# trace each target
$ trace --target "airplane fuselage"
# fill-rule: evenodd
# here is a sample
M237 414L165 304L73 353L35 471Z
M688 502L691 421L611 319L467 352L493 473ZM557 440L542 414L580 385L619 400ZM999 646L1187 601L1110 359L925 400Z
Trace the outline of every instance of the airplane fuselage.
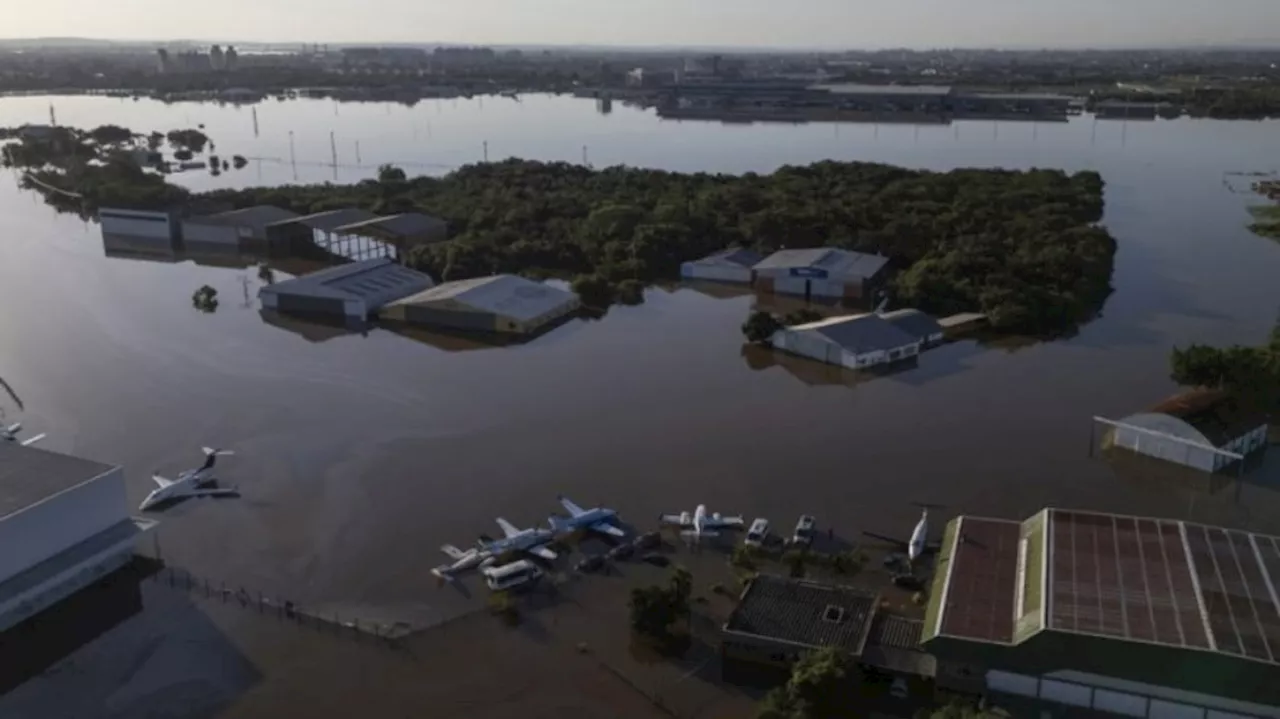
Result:
M913 562L924 553L926 545L928 530L928 514L927 509L922 512L921 517L914 529L908 544L908 559Z
M552 534L549 530L541 529L527 529L510 536L489 541L480 540L477 544L479 548L497 555L513 551L521 551L547 543L552 540Z

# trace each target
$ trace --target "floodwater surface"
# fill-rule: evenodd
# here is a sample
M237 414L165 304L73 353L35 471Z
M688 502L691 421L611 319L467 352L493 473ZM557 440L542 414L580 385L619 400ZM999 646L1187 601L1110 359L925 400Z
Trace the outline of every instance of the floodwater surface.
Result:
M1280 308L1280 246L1246 232L1248 198L1225 188L1231 172L1262 171L1280 123L1198 121L1025 123L960 123L952 126L748 125L661 121L651 113L618 105L606 116L591 101L536 96L396 105L271 100L254 108L94 98L0 99L0 126L46 121L51 101L60 123L87 126L111 122L144 132L204 124L221 154L265 158L216 178L201 172L178 177L195 188L368 177L385 161L432 174L485 157L623 163L686 171L761 172L822 159L879 161L936 170L970 165L1098 170L1107 182L1105 222L1119 241L1112 294L1101 317L1067 340L1002 348L964 341L927 353L915 369L850 387L798 360L774 361L743 351L739 326L752 308L751 296L718 297L689 288L652 288L641 307L613 307L602 320L577 320L525 346L474 349L428 335L411 338L380 330L317 341L262 320L254 269L107 257L97 226L54 213L11 181L0 183L0 373L23 404L2 398L6 419L49 434L46 446L125 465L132 502L146 495L152 470L177 471L197 461L201 444L234 448L221 475L244 491L239 500L187 502L162 515L160 550L168 561L197 573L313 603L424 606L444 617L475 601L438 588L428 569L444 559L436 547L497 532L497 515L524 526L544 522L559 493L618 509L626 520L647 529L659 514L706 503L711 510L769 517L782 529L805 511L842 533L909 533L918 500L965 512L1022 517L1047 504L1193 518L1275 531L1280 522L1275 493L1260 480L1202 496L1118 475L1090 455L1091 416L1136 412L1176 390L1168 379L1168 350L1187 342L1255 343L1264 339ZM203 283L218 288L222 306L212 315L193 310L189 297Z

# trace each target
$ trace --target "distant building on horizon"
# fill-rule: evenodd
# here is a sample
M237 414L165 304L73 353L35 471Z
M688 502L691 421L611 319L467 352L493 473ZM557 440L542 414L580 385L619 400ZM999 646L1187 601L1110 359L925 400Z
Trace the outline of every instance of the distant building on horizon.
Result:
M209 57L209 68L214 71L219 71L225 68L225 56L219 45L213 45L210 50Z
M228 45L223 56L223 69L227 71L232 71L236 70L238 63L238 52L235 47Z

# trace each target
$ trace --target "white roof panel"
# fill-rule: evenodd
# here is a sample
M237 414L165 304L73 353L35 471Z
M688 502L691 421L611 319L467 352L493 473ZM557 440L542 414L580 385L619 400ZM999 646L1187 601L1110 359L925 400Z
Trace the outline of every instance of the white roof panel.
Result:
M483 312L487 312L518 320L530 320L577 303L578 299L573 293L515 275L497 275L444 283L415 295L399 300L397 304L417 304L424 305L447 300L453 300Z

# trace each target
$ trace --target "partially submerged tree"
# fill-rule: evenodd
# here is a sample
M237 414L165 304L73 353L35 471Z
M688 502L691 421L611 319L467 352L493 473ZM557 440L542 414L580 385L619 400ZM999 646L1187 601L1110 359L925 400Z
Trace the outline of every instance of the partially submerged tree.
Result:
M849 655L833 647L825 647L804 655L793 667L787 684L770 692L765 698L757 715L759 719L843 719L856 715L856 699L859 680L856 665Z
M753 311L742 326L742 331L748 341L757 344L763 344L768 342L775 332L782 328L782 324L770 313L761 311Z

